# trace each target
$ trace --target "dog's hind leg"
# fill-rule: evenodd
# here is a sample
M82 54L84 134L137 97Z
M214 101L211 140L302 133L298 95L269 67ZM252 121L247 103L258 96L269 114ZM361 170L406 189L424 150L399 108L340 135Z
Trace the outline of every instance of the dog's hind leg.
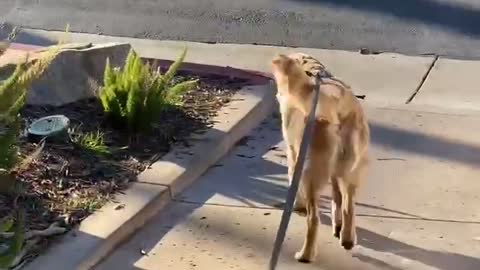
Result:
M340 233L342 226L342 196L338 182L342 180L337 177L332 177L331 183L332 187L331 215L332 223L333 234L336 238L340 238Z
M354 202L355 197L356 187L352 185L347 185L343 188L342 205L342 225L340 233L340 242L343 247L347 250L349 250L353 248L356 242L355 213L354 205L355 201Z
M367 168L367 162L364 158L359 164L355 170L351 172L344 175L344 177L340 178L339 185L342 196L342 228L340 234L340 242L343 247L347 250L352 249L356 243L355 211L355 198L358 186L365 176Z

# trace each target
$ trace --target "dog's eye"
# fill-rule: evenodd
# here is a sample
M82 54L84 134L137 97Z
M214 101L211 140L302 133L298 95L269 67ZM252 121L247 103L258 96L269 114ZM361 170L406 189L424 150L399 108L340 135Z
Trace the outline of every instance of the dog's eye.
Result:
M314 76L313 75L310 71L305 71L306 75L310 77Z

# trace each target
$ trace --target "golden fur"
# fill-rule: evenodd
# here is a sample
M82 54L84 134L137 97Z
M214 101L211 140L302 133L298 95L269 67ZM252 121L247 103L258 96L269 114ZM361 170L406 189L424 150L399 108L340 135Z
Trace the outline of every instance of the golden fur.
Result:
M288 168L289 179L291 178L306 120L311 109L314 88L316 80L320 80L320 90L313 136L307 156L298 194L295 203L296 210L306 210L307 229L303 248L294 256L298 261L308 262L314 259L316 252L317 229L319 224L317 202L320 192L330 180L332 187L332 225L334 235L339 238L342 246L346 249L351 249L356 243L354 203L357 188L365 177L368 164L369 129L362 107L348 85L333 77L320 62L307 54L299 53L287 55L280 55L274 58L271 64L273 73L277 86L277 98L279 102L282 121L282 131L287 150Z

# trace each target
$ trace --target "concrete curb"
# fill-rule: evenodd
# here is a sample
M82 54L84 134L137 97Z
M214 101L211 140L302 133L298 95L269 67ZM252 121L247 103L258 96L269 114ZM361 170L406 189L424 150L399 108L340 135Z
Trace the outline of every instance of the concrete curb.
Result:
M119 244L126 239L155 215L172 200L174 196L186 188L227 153L240 139L246 135L273 111L275 99L271 81L265 80L266 84L245 87L234 95L231 102L222 108L215 119L215 125L204 134L192 136L193 146L187 149L180 147L176 147L139 176L137 182L132 183L125 193L117 196L117 202L108 204L82 222L79 227L73 230L63 237L44 254L24 268L30 270L73 269L90 269L98 263L106 256Z
M217 124L206 133L192 138L195 143L191 148L177 148L169 153L160 161L152 165L150 169L145 171L139 177L138 182L155 185L168 186L173 198L188 186L208 168L212 166L230 150L235 144L239 140L246 135L270 114L273 110L274 98L273 92L268 85L247 86L236 94L232 103L225 107L226 112L222 110L216 120Z

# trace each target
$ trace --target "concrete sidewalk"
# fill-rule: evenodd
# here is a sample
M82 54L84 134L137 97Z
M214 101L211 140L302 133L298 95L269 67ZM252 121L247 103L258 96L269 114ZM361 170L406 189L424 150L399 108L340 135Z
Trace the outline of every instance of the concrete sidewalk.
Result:
M329 192L322 198L322 224L318 258L316 264L298 264L292 256L302 243L305 219L293 214L279 269L362 269L469 270L480 269L480 202L478 177L480 170L480 113L459 114L423 113L412 109L415 105L405 105L398 109L367 109L372 129L371 172L358 200L358 245L350 252L344 251L332 235L329 225ZM256 130L226 158L210 170L190 188L179 196L175 202L97 267L96 270L119 269L145 270L168 269L182 270L193 269L203 270L218 269L266 269L281 212L276 206L284 200L287 186L285 160L281 139L279 119L270 118Z
M477 74L480 69L480 61L466 61L445 59L432 56L421 56L417 57L387 53L376 55L362 55L356 52L302 48L291 48L268 46L228 44L211 44L190 42L164 41L119 37L78 33L69 33L69 42L129 42L141 56L150 58L175 59L186 44L189 50L186 61L203 64L228 66L265 72L269 72L269 62L275 54L283 52L300 51L309 53L318 58L337 76L352 86L356 94L366 95L366 102L377 107L386 107L408 103L420 105L425 109L434 110L438 108L458 110L480 110L480 92L477 88L480 84L480 78ZM29 29L22 29L17 36L18 42L25 42L54 43L66 37L64 32Z

